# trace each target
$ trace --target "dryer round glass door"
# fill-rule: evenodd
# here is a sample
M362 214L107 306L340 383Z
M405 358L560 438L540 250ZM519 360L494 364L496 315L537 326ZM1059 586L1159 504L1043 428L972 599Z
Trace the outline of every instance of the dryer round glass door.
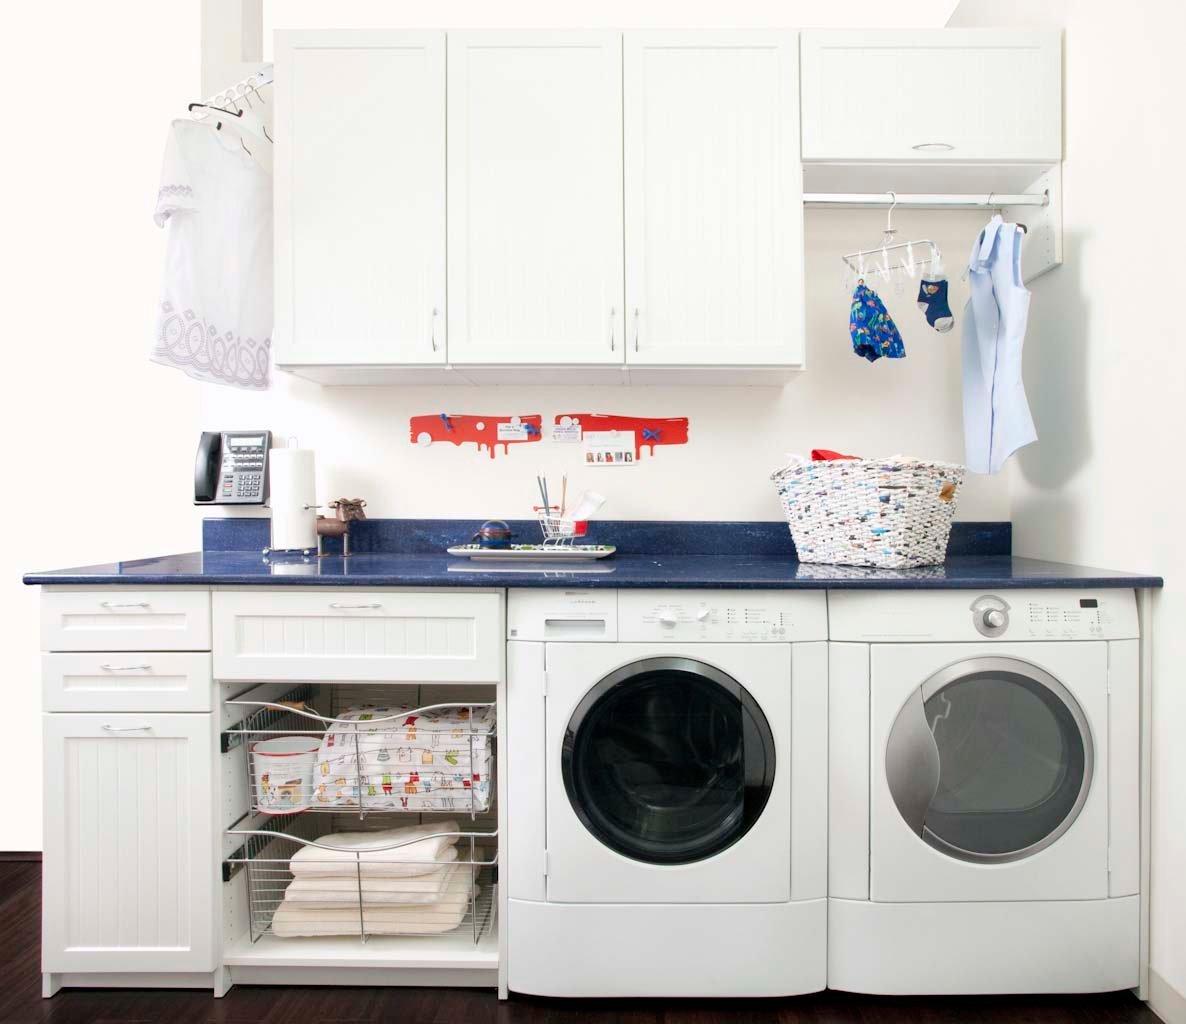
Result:
M771 729L758 703L739 682L713 667L689 658L659 657L634 662L606 676L585 695L568 722L562 750L562 774L567 796L578 818L601 843L631 859L654 864L685 864L713 856L739 840L756 823L769 798L775 774L775 748Z
M887 743L886 770L891 796L907 824L932 847L963 861L997 863L1023 859L1049 846L1071 827L1086 799L1092 779L1093 747L1089 725L1079 704L1065 686L1043 669L1016 658L988 657L968 660L945 668L912 693L896 719Z

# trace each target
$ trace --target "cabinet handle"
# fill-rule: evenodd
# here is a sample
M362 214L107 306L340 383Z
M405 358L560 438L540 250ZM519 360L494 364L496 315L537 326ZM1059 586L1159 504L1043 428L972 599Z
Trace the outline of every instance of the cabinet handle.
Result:
M437 346L435 340L435 324L438 313L438 308L434 307L431 312L430 331L430 341L433 352L437 351Z
M120 666L116 666L105 663L99 666L103 671L112 672L145 671L151 670L150 664L143 664Z
M916 151L925 152L929 151L936 152L946 152L954 150L954 146L944 142L926 142L924 143L914 144L911 148Z
M147 725L119 727L104 724L100 727L105 731L111 733L140 732L151 731L152 725Z
M150 606L147 602L133 602L119 603L107 601L102 601L99 606L108 609L131 608L146 608Z
M380 609L383 606L379 603L347 604L338 602L331 602L330 608L340 610Z
M611 307L610 313L611 321L610 338L611 352L616 351L615 336L615 331L616 309Z
M634 349L637 353L639 350L639 309L636 307L633 312L634 322Z

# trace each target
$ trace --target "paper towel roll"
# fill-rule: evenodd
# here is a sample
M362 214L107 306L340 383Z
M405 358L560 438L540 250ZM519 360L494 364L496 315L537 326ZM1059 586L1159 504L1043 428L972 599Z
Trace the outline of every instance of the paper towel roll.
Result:
M271 524L272 550L310 549L317 547L314 470L314 454L313 450L290 448L275 448L270 451L270 487L272 511Z

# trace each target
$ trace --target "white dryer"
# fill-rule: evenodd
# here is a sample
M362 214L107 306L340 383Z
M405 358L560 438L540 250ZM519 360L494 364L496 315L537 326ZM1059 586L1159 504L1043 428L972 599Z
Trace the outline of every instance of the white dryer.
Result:
M508 978L512 991L555 996L770 996L821 990L826 982L827 683L826 602L822 592L566 590L511 590L508 601L507 793Z
M1012 591L997 595L956 592L881 593L830 593L830 987L856 991L886 993L959 993L1114 990L1137 985L1139 966L1139 648L1135 596L1131 591Z

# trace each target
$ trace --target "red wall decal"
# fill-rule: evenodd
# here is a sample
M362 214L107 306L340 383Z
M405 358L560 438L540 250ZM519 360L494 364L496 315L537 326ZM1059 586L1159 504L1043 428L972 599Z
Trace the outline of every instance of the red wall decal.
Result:
M582 413L568 413L555 416L554 423L559 424L565 417L579 422L583 432L616 430L633 432L635 436L635 460L639 458L642 447L648 447L653 457L656 445L680 445L688 443L689 431L689 422L686 417L670 418L628 416Z
M425 444L435 442L449 442L458 445L468 442L485 445L490 457L494 458L497 445L502 445L505 452L509 452L509 445L541 441L542 432L542 415L522 416L462 415L438 413L410 417L410 439L413 444ZM509 425L515 423L522 425L524 437L499 437L499 424Z

